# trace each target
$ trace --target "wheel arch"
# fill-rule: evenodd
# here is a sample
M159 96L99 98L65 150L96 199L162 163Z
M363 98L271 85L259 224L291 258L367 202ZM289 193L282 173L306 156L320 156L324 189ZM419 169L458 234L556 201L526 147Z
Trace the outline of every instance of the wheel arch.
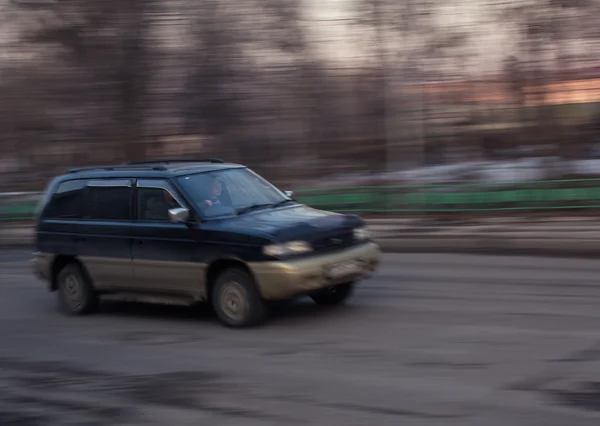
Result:
M58 277L60 273L67 265L72 264L77 264L81 269L86 276L89 277L89 274L85 266L77 256L73 255L66 255L63 254L55 256L51 265L50 276L50 290L55 292L58 288Z
M212 292L217 279L224 271L233 268L237 268L243 270L249 274L256 288L260 294L260 289L256 281L255 275L247 263L237 258L222 258L216 260L209 264L206 271L206 299L210 301L212 297Z

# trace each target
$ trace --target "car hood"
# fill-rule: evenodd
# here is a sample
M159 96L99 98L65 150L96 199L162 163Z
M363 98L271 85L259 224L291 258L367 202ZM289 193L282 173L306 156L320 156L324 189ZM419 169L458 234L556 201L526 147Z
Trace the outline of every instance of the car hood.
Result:
M364 221L359 217L355 215L333 213L319 210L303 205L296 206L262 210L233 218L224 219L221 223L232 231L246 233L250 230L268 234L278 241L286 241L298 239L311 239L316 236L333 233L337 231L349 230L364 225Z

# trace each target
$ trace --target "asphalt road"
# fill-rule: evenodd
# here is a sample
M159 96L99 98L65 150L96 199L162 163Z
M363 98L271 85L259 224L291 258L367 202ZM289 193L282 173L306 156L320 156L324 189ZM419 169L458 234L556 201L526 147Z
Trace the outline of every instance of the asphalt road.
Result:
M25 252L0 252L0 426L94 425L186 425L361 426L435 425L498 426L575 426L600 424L600 265L593 260L447 255L388 255L378 277L364 283L349 306L335 309L317 308L307 299L276 313L263 328L239 331L222 328L207 310L122 304L105 305L99 314L82 318L67 318L57 312L54 296L29 274Z

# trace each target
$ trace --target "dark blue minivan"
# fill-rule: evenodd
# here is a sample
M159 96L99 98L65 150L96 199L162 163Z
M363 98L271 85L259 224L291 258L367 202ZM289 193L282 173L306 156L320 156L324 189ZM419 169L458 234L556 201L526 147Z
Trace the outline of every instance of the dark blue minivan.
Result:
M331 305L343 303L352 293L356 282L374 273L380 261L380 249L371 240L363 220L357 216L320 211L295 202L290 192L283 192L246 167L215 159L183 160L176 159L74 169L52 181L38 207L36 231L36 250L33 262L36 275L47 282L49 290L57 292L60 305L66 312L79 315L95 311L101 298L186 305L207 301L211 303L220 321L229 327L244 327L258 324L266 317L268 302L308 295L318 304Z

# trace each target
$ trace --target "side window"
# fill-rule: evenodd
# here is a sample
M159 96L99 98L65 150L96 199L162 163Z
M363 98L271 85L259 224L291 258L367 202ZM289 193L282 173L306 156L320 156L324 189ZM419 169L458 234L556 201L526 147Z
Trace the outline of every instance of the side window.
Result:
M170 192L163 188L151 187L138 187L138 199L137 204L138 220L145 221L152 221L169 222L169 216L168 211L173 208L181 207L180 203L172 196Z
M43 218L62 219L79 219L83 217L86 203L85 196L85 192L88 180L73 180L61 183L51 198L43 213Z
M102 186L90 186L88 189L89 193L88 202L88 211L87 218L94 220L109 220L113 221L124 220L131 220L132 202L132 188L129 186Z

